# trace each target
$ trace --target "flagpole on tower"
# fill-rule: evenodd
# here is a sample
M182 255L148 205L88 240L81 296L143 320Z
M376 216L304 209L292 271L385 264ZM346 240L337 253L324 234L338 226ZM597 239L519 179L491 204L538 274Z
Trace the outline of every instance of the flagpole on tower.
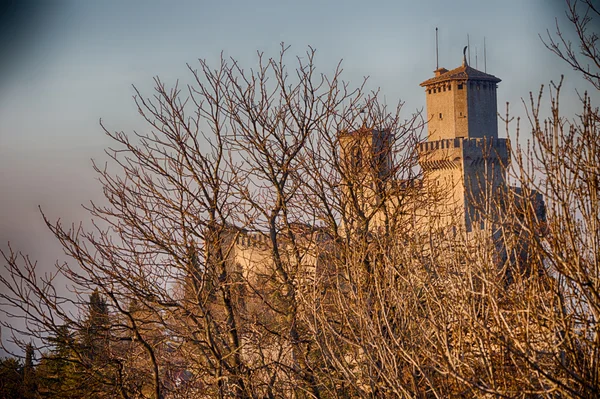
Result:
M436 26L436 36L435 34L436 42L436 70L439 69L439 57L438 40L438 29Z
M468 52L467 54L468 58L468 62L469 66L471 64L470 53L470 47L469 34L467 34L467 47Z
M486 49L486 40L484 36L484 72L487 73L487 66Z

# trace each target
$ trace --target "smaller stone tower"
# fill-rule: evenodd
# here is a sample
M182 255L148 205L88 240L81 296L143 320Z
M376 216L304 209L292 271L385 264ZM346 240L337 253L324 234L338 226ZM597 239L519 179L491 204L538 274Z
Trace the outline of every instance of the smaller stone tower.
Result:
M343 159L347 167L352 168L354 172L374 180L380 180L385 181L389 176L391 172L391 136L389 131L363 127L353 132L341 132L339 135L339 141Z
M391 148L392 138L389 130L380 130L364 126L358 130L350 132L339 132L338 137L340 147L343 176L343 186L344 202L347 208L348 214L353 221L363 219L380 204L382 191L392 175L392 153Z
M438 226L461 225L469 232L483 227L478 216L478 209L490 205L499 195L499 190L506 188L505 169L509 162L508 140L498 138L497 117L497 97L496 93L498 78L470 67L463 56L463 65L450 71L444 68L436 69L434 77L420 84L426 90L428 126L428 140L419 145L419 161L424 173L424 186L429 187L430 191L445 194L445 198L435 198L430 217Z

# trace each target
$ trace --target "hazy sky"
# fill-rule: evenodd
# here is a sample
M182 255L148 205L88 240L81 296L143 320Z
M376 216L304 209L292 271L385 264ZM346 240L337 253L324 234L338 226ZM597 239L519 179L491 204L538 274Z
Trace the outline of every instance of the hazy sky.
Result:
M30 253L47 270L61 254L42 222L37 206L41 206L52 220L60 218L68 224L86 218L80 204L102 195L91 167L90 158L104 160L102 150L109 144L98 124L100 117L111 130L144 129L132 101L132 83L149 95L154 75L172 83L177 78L190 79L185 65L203 57L216 65L221 52L237 59L247 68L255 66L257 49L276 57L281 42L291 45L291 53L301 55L309 45L317 49L316 65L320 72L329 73L342 58L345 79L358 84L364 76L370 76L370 88L380 88L388 103L405 100L406 116L425 105L424 91L418 84L431 77L435 64L435 26L439 27L440 65L450 69L459 65L468 33L471 41L471 64L475 67L475 50L477 46L479 69L483 69L483 37L487 44L487 72L501 77L498 102L503 113L505 101L510 101L516 111L522 109L520 98L567 73L567 106L577 103L573 87L586 88L581 80L543 46L538 34L545 35L546 29L555 30L555 16L568 29L561 0L447 1L353 1L291 1L281 0L223 1L89 0L57 1L17 1L18 7L2 11L0 34L0 248L5 248L8 240L14 248Z

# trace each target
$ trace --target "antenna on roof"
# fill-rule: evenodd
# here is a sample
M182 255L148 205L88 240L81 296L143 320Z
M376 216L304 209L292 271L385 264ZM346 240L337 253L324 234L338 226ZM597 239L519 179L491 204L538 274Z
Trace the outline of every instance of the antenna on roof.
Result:
M487 67L486 50L486 44L485 35L484 38L484 72L487 73Z
M475 47L475 50L476 66L475 68L478 69L478 58L477 51L477 47Z
M436 26L436 36L435 34L436 42L436 70L439 69L439 58L438 41L438 29Z
M468 55L468 62L469 66L471 64L470 53L470 49L469 34L467 34L467 39Z

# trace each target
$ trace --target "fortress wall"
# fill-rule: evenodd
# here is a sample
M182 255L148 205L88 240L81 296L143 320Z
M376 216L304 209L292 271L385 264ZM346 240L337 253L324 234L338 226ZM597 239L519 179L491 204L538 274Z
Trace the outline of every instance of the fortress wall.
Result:
M245 281L252 283L256 283L265 278L269 278L276 273L271 241L269 236L258 232L238 235L231 260L232 264L236 266L240 271ZM297 244L301 259L301 270L298 271L297 277L300 283L306 283L313 280L319 257L319 243L315 240L308 239L304 237L297 236ZM287 245L282 238L279 248L279 252L283 262L289 266L291 270L295 269L295 265L297 261L294 256L291 246Z
M462 81L454 81L452 82L455 86L456 90L454 91L455 113L454 117L455 119L455 137L469 137L469 121L468 119L469 111L467 99L467 86L466 82ZM463 89L459 89L460 86Z
M509 144L508 139L486 138L458 138L424 142L419 144L419 162L423 168L425 185L432 198L432 204L429 208L430 215L436 225L453 224L465 224L466 230L471 230L471 223L476 217L474 202L485 206L498 197L498 190L505 185L505 169L509 161Z
M438 85L428 87L426 91L426 96L428 127L428 137L429 141L455 137L455 97L456 87L455 82L446 82Z
M509 143L507 139L484 139L473 139L466 141L463 148L465 166L464 175L465 187L466 225L467 231L477 228L483 228L483 221L479 216L479 212L483 209L487 215L491 209L498 207L502 188L506 188L505 170L509 162Z
M259 233L247 233L245 234L239 234L236 241L233 253L232 262L239 267L243 277L247 281L254 281L258 275L264 275L272 273L273 266L271 254L270 243L267 236Z
M498 138L497 111L496 84L491 82L483 81L468 81L467 96L469 112L468 117L468 136L475 138L489 137L490 138Z

